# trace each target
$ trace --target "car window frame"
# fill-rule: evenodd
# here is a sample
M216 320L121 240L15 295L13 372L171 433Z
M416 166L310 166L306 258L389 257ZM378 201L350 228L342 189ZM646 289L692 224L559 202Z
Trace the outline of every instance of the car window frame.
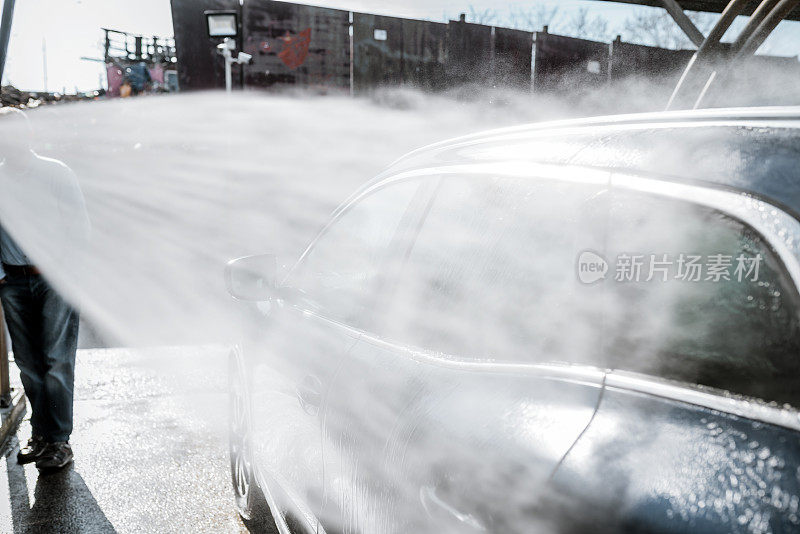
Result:
M357 193L336 209L330 218L281 280L279 287L291 288L289 282L321 241L339 221L360 204L368 199L373 195L400 183L412 181L419 181L419 186L409 201L387 246L380 256L379 265L385 265L388 259L394 256L394 249L402 248L402 240L398 242L398 237L407 234L407 227L419 223L414 221L413 214L419 212L419 206L426 205L430 196L436 188L427 183L429 178L438 178L436 173L428 174L390 177L369 186ZM356 332L366 332L369 325L356 325L350 324L328 313L323 309L308 304L313 301L313 295L308 298L293 302L291 306L304 313L310 314L328 321L345 327ZM377 299L371 298L366 312L373 312ZM378 285L373 292L378 293Z
M402 251L402 260L401 269L405 267L416 244L419 235L427 222L428 217L438 198L445 180L452 179L462 180L471 179L491 180L496 179L519 180L539 180L551 183L581 183L598 185L606 194L610 192L609 183L604 180L577 180L563 177L554 173L571 173L584 171L597 174L599 170L570 165L546 165L528 169L524 172L507 172L507 169L498 169L474 166L460 167L455 173L453 168L443 172L444 169L438 169L439 177L438 183L430 196L422 218ZM455 361L468 365L483 365L487 364L503 366L546 366L555 365L597 369L598 367L580 363L549 362L527 363L504 361L486 361L448 352L448 360ZM422 351L443 354L439 351L413 343L409 340L398 339L383 332L379 332L375 335L392 343L413 348ZM609 213L606 212L603 217L602 244L604 249L608 236ZM392 297L392 292L386 293L387 285L384 285L378 299L383 305ZM603 289L603 299L608 289ZM376 314L380 309L372 309Z

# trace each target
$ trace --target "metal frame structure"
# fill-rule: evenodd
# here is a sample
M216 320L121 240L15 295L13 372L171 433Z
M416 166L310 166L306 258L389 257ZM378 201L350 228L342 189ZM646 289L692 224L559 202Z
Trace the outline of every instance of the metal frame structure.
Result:
M674 3L678 4L681 10L686 11L690 11L716 13L722 13L731 0L675 0ZM664 7L664 0L603 0L618 3L623 3L654 7ZM743 15L750 16L756 11L761 3L761 0L748 0L745 4ZM800 7L796 7L786 18L790 20L800 20Z
M691 108L696 109L712 100L714 89L723 86L729 77L749 58L755 53L782 20L800 20L800 0L610 0L618 2L664 8L686 35L698 48L682 75L668 102L666 110ZM722 13L720 17L707 36L703 35L686 15L685 10ZM731 46L722 46L721 39L739 15L749 15L750 19Z
M121 61L143 61L173 63L177 62L176 55L175 42L173 38L162 38L157 36L147 37L118 30L106 28L100 28L105 32L104 43L104 62L109 63L115 63Z
M0 19L0 84L2 80L7 53L8 45L10 38L13 15L15 4L15 0L4 0L2 15L2 19Z
M711 93L715 87L724 86L727 78L740 67L743 62L752 57L781 21L787 18L800 4L800 0L763 0L752 14L748 22L725 55L720 44L723 36L735 18L743 13L749 0L731 0L718 21L697 51L686 68L668 103L667 110L689 107L696 109L711 99Z
M676 0L662 0L663 7L687 36L698 48L702 46L705 40L704 36L689 17L685 13Z

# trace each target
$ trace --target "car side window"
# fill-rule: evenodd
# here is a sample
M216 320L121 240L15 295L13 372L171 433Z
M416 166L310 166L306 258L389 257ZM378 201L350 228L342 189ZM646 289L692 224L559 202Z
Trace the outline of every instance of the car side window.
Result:
M619 191L612 195L608 258L616 264L617 275L608 296L607 339L608 366L680 381L719 388L761 399L800 406L800 323L798 319L798 292L779 259L762 237L752 228L719 212L694 204L641 194ZM642 263L638 281L631 272L632 257ZM654 275L651 266L655 260L658 267Z
M381 333L389 338L459 358L515 362L572 361L584 351L599 349L600 307L589 305L603 291L602 287L581 285L575 274L576 251L602 242L604 215L600 207L604 185L558 182L551 180L461 176L444 178L431 204L429 213L407 254L407 260L387 298L387 305L381 308Z
M361 326L364 313L370 303L372 292L381 274L382 262L407 210L419 187L419 180L409 180L390 184L371 193L346 209L323 233L304 256L289 277L288 284L304 293L323 316L354 326Z

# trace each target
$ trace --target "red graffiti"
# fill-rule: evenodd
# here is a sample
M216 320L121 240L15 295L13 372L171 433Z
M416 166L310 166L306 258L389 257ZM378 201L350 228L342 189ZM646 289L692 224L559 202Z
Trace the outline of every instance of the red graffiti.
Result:
M284 49L278 55L286 66L293 70L299 68L305 61L308 55L311 37L311 28L307 28L298 35L294 37L287 35L281 39L284 41Z

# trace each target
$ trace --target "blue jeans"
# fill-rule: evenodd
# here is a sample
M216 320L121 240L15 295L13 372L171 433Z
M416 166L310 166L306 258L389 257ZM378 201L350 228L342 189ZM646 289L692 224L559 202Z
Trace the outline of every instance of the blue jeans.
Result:
M16 276L8 275L5 283L0 283L0 295L11 340L15 362L20 370L23 386L31 406L31 424L33 434L43 437L47 442L68 441L73 427L73 407L74 375L79 319L78 313L56 293L54 289L40 276Z

